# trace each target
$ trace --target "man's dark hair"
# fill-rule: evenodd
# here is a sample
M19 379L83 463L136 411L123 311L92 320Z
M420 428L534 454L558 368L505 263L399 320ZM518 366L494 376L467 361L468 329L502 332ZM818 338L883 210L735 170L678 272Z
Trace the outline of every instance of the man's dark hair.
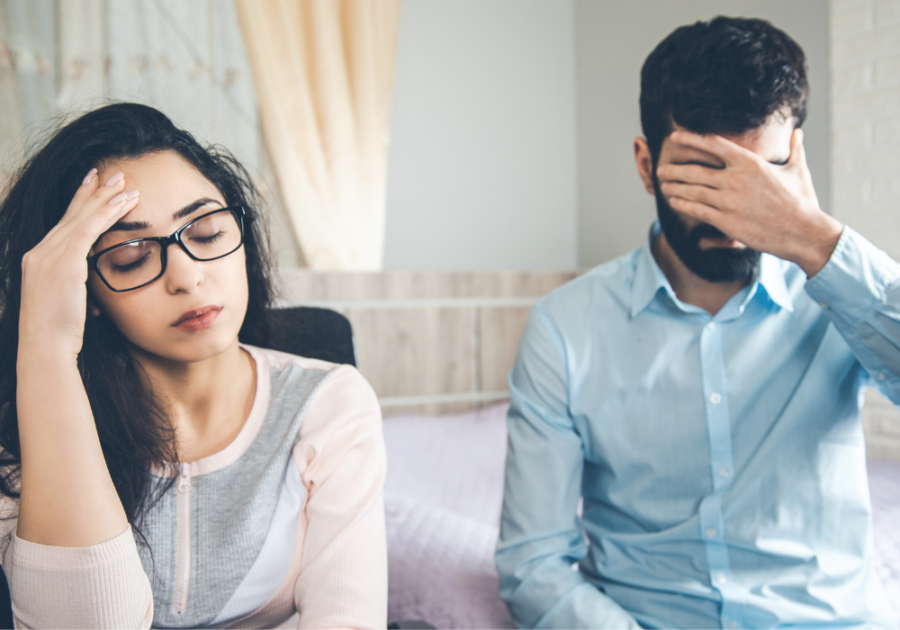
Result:
M795 118L797 127L801 126L805 118L809 90L804 52L792 38L766 21L718 16L712 20L678 28L662 41L646 59L642 68L640 104L642 128L655 163L664 139L673 131L672 122L696 133L738 134L763 125L769 117L777 112Z

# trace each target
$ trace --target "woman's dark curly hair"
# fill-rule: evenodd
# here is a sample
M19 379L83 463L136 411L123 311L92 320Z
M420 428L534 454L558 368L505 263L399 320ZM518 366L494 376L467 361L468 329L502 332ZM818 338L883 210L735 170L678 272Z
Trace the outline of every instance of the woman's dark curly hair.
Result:
M264 346L268 335L268 312L273 298L267 235L260 213L260 199L248 173L229 152L217 147L204 147L188 132L178 129L161 111L139 104L119 103L92 110L59 129L13 176L6 196L0 202L0 447L0 492L9 497L18 497L20 454L16 400L16 369L23 255L36 246L63 215L88 169L114 161L131 159L168 150L178 154L218 188L229 206L243 206L246 212L244 245L249 293L248 309L239 334L240 341ZM128 352L124 337L106 315L87 316L78 367L91 405L106 463L130 523L139 531L141 519L152 501L150 465L178 461L171 422L154 394L143 385L139 366Z
M738 134L763 125L771 115L779 112L794 119L798 128L806 118L809 89L805 55L799 45L785 33L764 20L725 17L719 16L709 22L700 22L676 29L655 48L645 61L641 73L640 111L643 131L655 163L664 140L673 130L672 122L696 133Z

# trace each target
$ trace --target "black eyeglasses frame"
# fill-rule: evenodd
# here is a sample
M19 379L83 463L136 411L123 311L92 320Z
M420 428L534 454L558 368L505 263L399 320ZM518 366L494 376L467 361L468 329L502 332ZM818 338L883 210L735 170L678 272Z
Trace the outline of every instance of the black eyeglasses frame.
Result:
M242 206L231 206L223 208L219 208L196 217L192 219L177 229L172 235L163 237L142 237L122 242L89 256L87 260L89 271L94 271L111 291L119 293L131 291L141 288L150 284L163 276L167 268L167 257L168 247L175 242L194 261L205 262L219 259L228 256L242 247L244 243L245 233L244 219L246 212ZM113 288L103 275L99 268L98 261L101 256L110 251L124 246L143 241L156 241L160 246L161 272L150 280L137 286L126 289L119 289ZM233 250L213 258L200 258L191 253L181 239L182 232L194 223L208 216L229 210L236 217L240 230L240 242Z

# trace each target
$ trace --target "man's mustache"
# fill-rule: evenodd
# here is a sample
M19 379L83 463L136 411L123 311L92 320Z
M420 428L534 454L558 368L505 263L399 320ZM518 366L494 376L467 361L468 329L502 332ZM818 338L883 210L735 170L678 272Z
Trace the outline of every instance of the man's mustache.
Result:
M691 228L689 238L692 242L697 243L703 238L718 239L722 239L731 238L710 224L705 223L701 223Z

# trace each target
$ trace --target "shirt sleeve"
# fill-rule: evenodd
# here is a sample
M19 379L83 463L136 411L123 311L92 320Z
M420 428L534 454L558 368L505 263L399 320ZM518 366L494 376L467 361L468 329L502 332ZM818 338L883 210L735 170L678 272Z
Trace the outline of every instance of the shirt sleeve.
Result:
M584 578L572 565L586 556L587 548L577 511L584 463L583 444L568 411L566 353L563 340L539 305L533 308L521 340L515 365L510 375L511 404L508 416L508 448L500 535L495 558L500 580L500 592L518 626L528 628L638 628L636 621L616 603Z
M153 598L150 584L140 560L130 525L122 534L101 544L82 548L57 547L28 542L17 537L13 527L2 554L3 568L7 575L16 627L21 628L150 628L153 616Z
M353 367L341 366L325 380L312 401L301 426L301 438L294 450L294 457L309 495L306 507L307 529L303 544L301 572L293 590L300 628L384 628L387 622L387 556L383 492L386 472L386 456L378 401L371 387Z
M852 229L846 226L826 266L806 283L806 291L819 304L846 341L879 390L895 404L900 404L900 265Z

